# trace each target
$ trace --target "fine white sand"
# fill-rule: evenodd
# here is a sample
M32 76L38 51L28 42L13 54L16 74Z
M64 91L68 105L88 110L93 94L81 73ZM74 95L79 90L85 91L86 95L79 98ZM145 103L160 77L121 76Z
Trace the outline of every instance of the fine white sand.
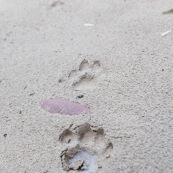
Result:
M78 172L77 170L68 170L69 158L82 149L97 156L98 173L173 173L173 32L164 33L173 29L173 14L161 14L173 8L173 0L63 0L59 1L43 0L0 0L0 125L0 173L53 173ZM91 113L71 116L49 113L40 108L40 101L45 99L62 97L91 107ZM82 94L83 98L75 98Z

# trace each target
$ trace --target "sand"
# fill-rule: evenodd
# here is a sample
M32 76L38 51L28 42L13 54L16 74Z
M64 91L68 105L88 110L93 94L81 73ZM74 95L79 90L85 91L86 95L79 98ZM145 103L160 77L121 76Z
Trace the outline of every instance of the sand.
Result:
M59 1L43 0L0 0L0 111L0 173L47 173L84 172L113 173L173 173L173 63L173 31L163 36L162 34L173 29L173 14L162 14L173 8L173 1L151 0L70 0ZM43 110L40 105L41 100L61 97L90 107L92 113L69 116L69 115L52 114ZM80 157L82 158L75 163L71 162Z

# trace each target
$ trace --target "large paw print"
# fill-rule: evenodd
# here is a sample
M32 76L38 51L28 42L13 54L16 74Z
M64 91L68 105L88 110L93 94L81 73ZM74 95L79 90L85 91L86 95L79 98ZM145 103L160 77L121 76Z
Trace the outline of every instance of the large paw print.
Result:
M111 152L113 148L113 144L107 139L106 139L103 128L94 127L87 123L74 128L71 127L63 131L59 139L61 143L65 148L63 150L61 154L61 158L63 169L67 171L76 171L88 173L94 173L98 172L98 170L103 168L106 167L106 160L104 159L109 159L111 156Z
M105 69L101 67L101 65L99 61L89 62L89 61L84 59L80 64L77 70L73 70L69 73L68 78L67 80L70 81L71 85L77 90L80 90L93 89L100 83L102 83L105 77Z

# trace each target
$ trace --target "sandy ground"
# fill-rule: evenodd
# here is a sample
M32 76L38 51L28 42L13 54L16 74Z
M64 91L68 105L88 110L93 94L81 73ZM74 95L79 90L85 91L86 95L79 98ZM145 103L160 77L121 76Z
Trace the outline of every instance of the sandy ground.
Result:
M173 173L173 168L173 43L173 31L162 38L161 34L173 28L173 14L163 15L163 12L173 8L173 0L151 0L67 0L61 1L37 0L0 0L0 120L0 173L65 173L62 154L66 149L70 151L73 147L79 146L78 151L82 147L89 153L95 153L94 163L100 173ZM47 98L63 97L70 100L79 102L84 105L89 105L92 113L85 115L65 116L45 112L40 106L40 101ZM83 74L89 74L93 78L87 77L83 78ZM85 96L80 99L75 98L81 94ZM79 172L77 170L68 172ZM69 162L67 158L67 167Z

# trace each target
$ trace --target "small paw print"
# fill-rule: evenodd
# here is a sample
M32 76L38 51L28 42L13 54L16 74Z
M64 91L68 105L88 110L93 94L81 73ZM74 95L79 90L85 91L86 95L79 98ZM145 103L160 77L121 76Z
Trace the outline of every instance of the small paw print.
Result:
M71 71L68 76L68 79L66 80L70 81L70 82L72 86L75 90L83 90L92 89L96 88L99 83L102 83L105 78L106 71L101 65L99 61L89 62L89 61L84 59L80 64L77 70L76 69ZM62 79L58 80L60 81L60 82L64 80Z

